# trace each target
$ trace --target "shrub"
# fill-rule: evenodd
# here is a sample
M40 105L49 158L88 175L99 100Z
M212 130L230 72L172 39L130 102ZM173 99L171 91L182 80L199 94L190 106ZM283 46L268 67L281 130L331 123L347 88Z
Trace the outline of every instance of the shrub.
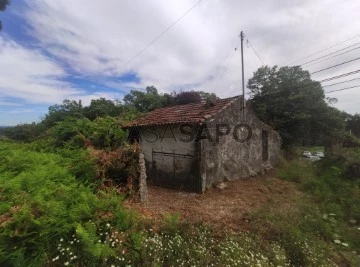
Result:
M101 192L97 194L89 187L78 181L68 168L69 161L61 156L49 153L40 153L27 150L16 145L0 142L0 196L1 204L0 251L0 264L4 266L14 265L29 266L41 266L52 257L55 251L54 240L65 238L77 227L90 220L99 223L105 221L112 222L123 229L128 229L131 225L131 215L121 205L122 198L118 196L113 192Z

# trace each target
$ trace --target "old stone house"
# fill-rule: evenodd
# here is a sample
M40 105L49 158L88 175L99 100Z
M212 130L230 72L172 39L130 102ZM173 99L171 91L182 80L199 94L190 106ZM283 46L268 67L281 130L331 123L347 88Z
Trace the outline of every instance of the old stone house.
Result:
M130 132L129 136L140 143L141 149L145 157L148 178L154 183L163 186L198 192L203 192L215 183L226 180L234 180L255 175L273 167L278 160L281 141L278 133L258 119L248 107L242 108L242 97L231 97L233 98L219 99L209 103L201 102L167 107L158 109L144 115L125 126Z

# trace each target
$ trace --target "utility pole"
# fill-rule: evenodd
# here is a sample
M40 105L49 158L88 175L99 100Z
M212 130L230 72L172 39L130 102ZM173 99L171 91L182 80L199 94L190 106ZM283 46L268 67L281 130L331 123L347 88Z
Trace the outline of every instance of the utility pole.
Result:
M242 73L242 101L242 120L245 121L245 110L246 106L245 95L245 91L244 74L244 61L243 48L244 34L242 30L240 34L241 42L241 55Z

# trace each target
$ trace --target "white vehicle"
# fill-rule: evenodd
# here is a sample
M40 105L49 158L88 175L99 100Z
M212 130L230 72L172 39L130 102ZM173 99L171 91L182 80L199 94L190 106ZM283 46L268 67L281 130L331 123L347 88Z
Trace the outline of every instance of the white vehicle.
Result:
M324 152L315 152L313 155L320 158L324 158Z
M303 157L307 158L311 158L312 157L311 152L307 151L303 151L303 155L302 153Z
M313 156L313 155L309 158L307 158L311 161L315 161L320 160L320 157L316 156Z

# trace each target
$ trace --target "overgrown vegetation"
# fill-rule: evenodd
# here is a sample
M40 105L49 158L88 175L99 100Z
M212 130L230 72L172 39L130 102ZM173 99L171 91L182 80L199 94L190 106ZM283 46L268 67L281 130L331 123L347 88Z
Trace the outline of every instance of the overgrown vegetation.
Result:
M1 200L0 209L0 264L4 266L33 266L56 265L93 266L125 265L138 266L236 266L329 266L340 262L350 263L356 266L358 258L352 251L359 253L360 230L358 229L359 215L359 179L349 179L342 170L342 162L332 158L332 168L326 168L330 161L322 162L315 166L304 161L284 162L278 173L281 178L294 181L305 191L311 196L303 200L291 214L280 214L264 209L256 214L252 214L250 232L229 232L224 236L213 233L211 229L200 225L191 225L181 222L177 215L166 215L160 225L141 217L123 207L122 202L125 195L116 191L116 187L96 187L88 181L97 179L97 165L91 155L92 150L79 150L57 149L57 153L44 152L35 145L24 145L2 141L0 145ZM82 157L81 164L74 164L73 159ZM83 151L75 155L69 152Z
M100 191L82 183L81 178L94 176L94 170L90 168L80 170L73 170L71 159L57 154L34 152L19 145L0 142L0 171L1 175L0 198L0 265L5 266L43 266L56 252L56 246L54 241L66 238L77 228L82 229L83 238L79 238L80 246L90 246L89 241L85 237L90 234L86 227L86 223L90 220L100 224L107 222L112 224L123 230L130 229L133 215L124 209L121 204L122 198L112 190ZM97 257L110 252L109 248L94 246L92 251L85 253L82 257Z
M127 265L136 266L194 266L247 266L251 265L272 266L288 266L293 256L287 254L289 245L298 246L296 251L301 253L312 264L320 266L328 261L323 252L316 250L305 240L298 244L293 239L283 244L281 240L265 243L257 237L247 233L231 233L221 238L210 231L207 227L182 224L177 216L168 215L157 229L153 229L151 221L141 219L122 205L123 195L110 188L99 190L83 183L83 177L95 177L94 169L88 168L74 170L71 159L66 151L57 154L33 151L33 147L6 142L0 142L1 201L0 206L0 265L5 266L33 266L56 265L93 266ZM91 162L84 162L83 166L90 166Z
M360 242L360 182L359 115L352 116L342 113L329 105L335 99L325 99L321 86L311 81L310 76L299 68L271 68L265 67L257 71L248 84L254 95L250 103L260 117L279 131L284 141L286 158L276 172L280 178L296 183L304 193L304 198L286 213L271 210L264 204L263 209L249 216L250 223L245 232L228 232L224 236L203 225L189 225L176 215L165 215L160 223L143 218L132 211L124 208L123 198L137 197L138 187L138 146L126 144L127 133L120 126L144 112L171 105L190 103L217 97L206 93L193 91L168 94L161 94L152 86L143 91L134 90L124 97L124 101L111 101L103 98L91 101L89 106L83 107L81 101L64 100L63 104L51 106L41 122L0 129L0 136L4 139L0 144L0 266L7 266L113 266L331 266L336 264L359 266ZM301 150L298 145L319 145L308 151L322 151L329 141L347 146L325 159L315 163L299 160Z
M324 159L313 164L305 160L284 161L278 169L278 176L283 179L298 183L299 187L310 196L298 204L299 210L294 212L291 217L282 218L277 215L273 222L276 227L281 227L287 224L292 225L293 228L291 236L318 236L318 243L325 245L331 250L328 252L333 254L334 258L341 257L335 251L341 251L342 258L337 261L344 261L353 266L358 266L360 263L360 195L360 174L352 171L353 165L360 162L360 148L345 149L346 154L329 155ZM289 232L285 230L280 231L284 233Z

